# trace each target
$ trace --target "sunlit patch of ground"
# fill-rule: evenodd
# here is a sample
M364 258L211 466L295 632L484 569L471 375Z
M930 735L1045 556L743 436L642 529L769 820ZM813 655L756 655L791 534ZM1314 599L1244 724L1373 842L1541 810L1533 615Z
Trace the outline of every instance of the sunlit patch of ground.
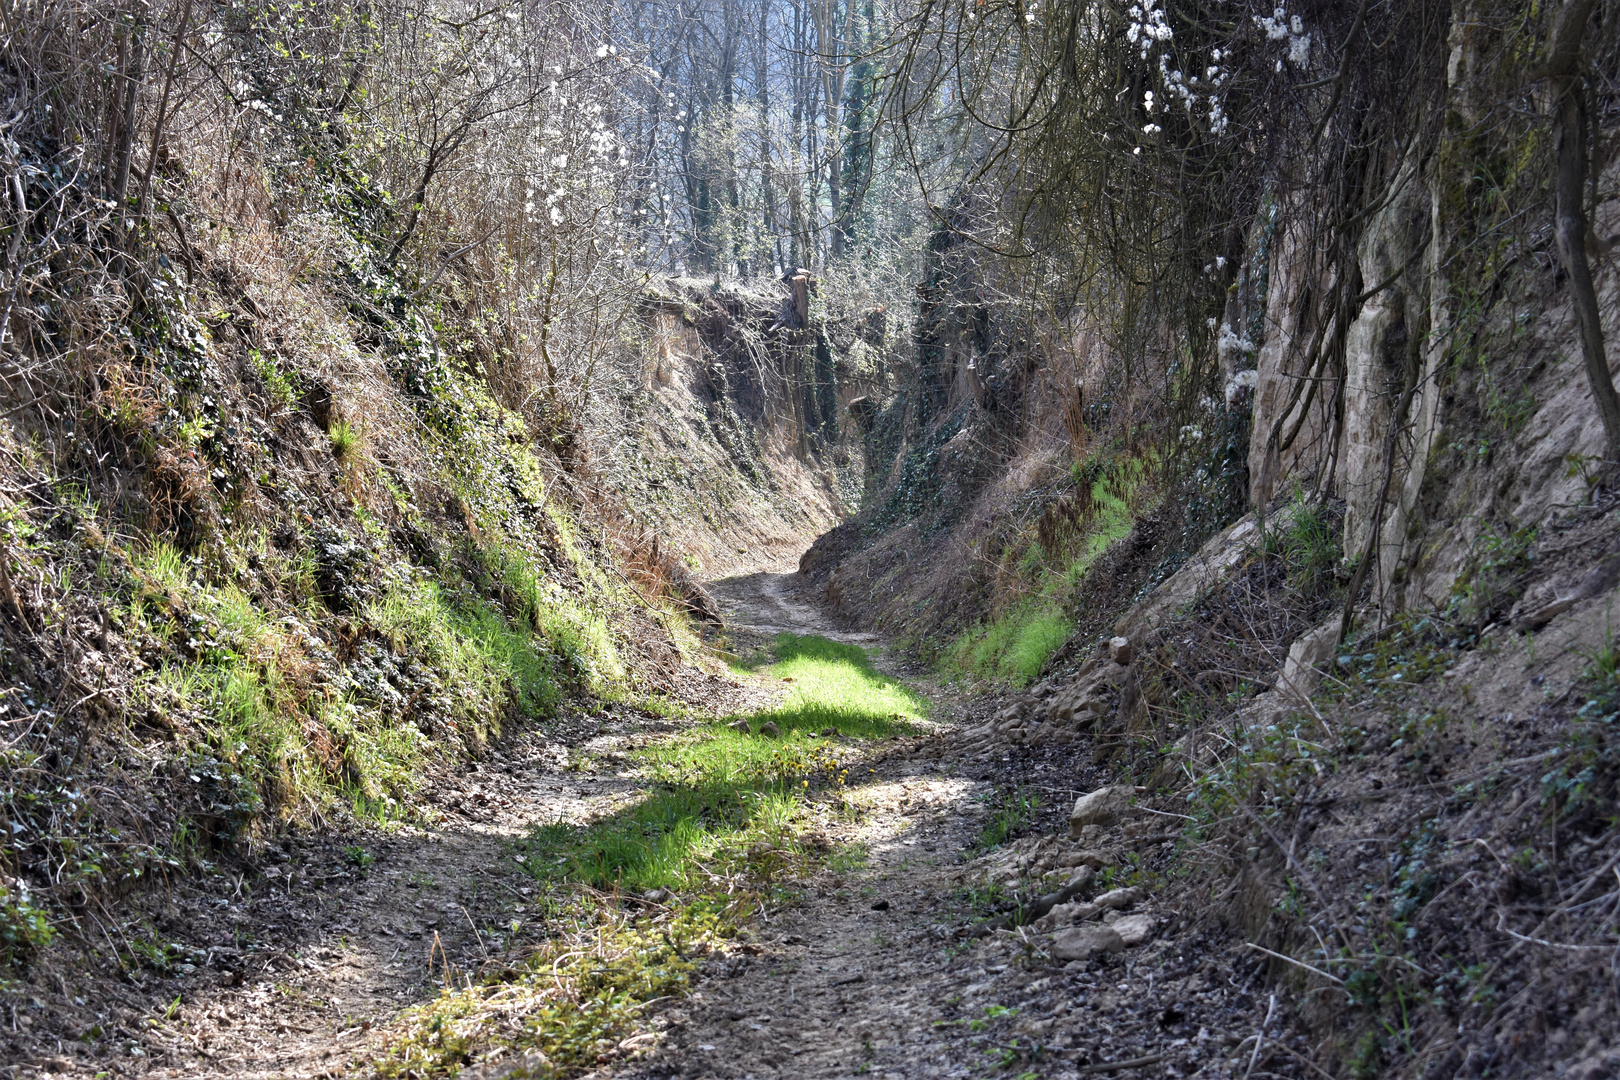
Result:
M872 855L907 846L966 803L973 783L949 778L870 782L890 752L915 740L930 705L904 684L875 668L860 646L816 636L781 634L747 672L784 691L772 704L753 713L631 735L601 735L587 740L570 761L581 802L571 815L539 820L510 849L510 858L531 880L535 903L555 921L556 935L525 957L475 973L448 971L443 992L396 1024L371 1069L381 1076L445 1076L465 1065L523 1055L521 1068L535 1075L569 1075L600 1058L639 1047L634 1014L644 1001L684 994L697 957L729 954L752 921L804 894L808 881L825 870L857 874Z

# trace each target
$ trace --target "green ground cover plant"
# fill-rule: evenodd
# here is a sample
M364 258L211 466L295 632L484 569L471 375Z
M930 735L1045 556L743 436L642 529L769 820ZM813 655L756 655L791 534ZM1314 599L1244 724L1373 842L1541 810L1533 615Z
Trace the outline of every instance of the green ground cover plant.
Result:
M974 845L975 850L981 852L989 851L1018 836L1030 822L1042 803L1037 794L1020 785L1015 787L998 789L990 799L991 814Z
M649 1000L685 993L698 961L736 933L744 913L736 902L696 902L639 916L611 905L578 912L562 920L559 933L521 962L474 977L446 966L440 973L446 987L440 996L408 1012L389 1051L371 1066L370 1074L383 1080L455 1075L465 1064L498 1051L520 1052L501 1075L516 1078L572 1076L587 1069L634 1031Z
M818 637L782 635L751 669L791 682L785 700L741 719L712 718L677 738L638 750L633 758L649 790L644 798L617 814L590 824L553 823L537 827L516 851L524 869L545 887L558 932L521 962L479 976L445 970L443 994L409 1013L386 1054L373 1063L373 1075L385 1078L449 1076L471 1061L508 1051L523 1063L510 1076L566 1077L585 1070L634 1031L642 1005L655 998L684 994L697 960L736 935L784 874L826 865L847 874L864 864L864 847L832 845L817 826L837 811L869 745L906 732L928 711L926 701L877 670L861 648ZM603 903L603 894L648 898L648 905ZM766 724L776 725L776 736L760 733Z
M702 889L712 877L738 874L768 880L821 854L819 842L802 836L825 806L812 804L828 791L840 792L848 785L866 742L904 733L926 710L926 701L876 670L861 648L818 637L782 635L774 642L768 673L793 682L785 701L746 717L747 733L733 726L737 721L713 719L685 736L639 751L638 764L653 790L628 810L587 826L556 823L534 830L524 864L541 880L564 880L633 891ZM776 737L760 734L767 724L775 725Z
M1108 547L1128 535L1142 509L1139 503L1145 493L1151 462L1145 458L1096 456L1073 469L1074 490L1064 504L1073 507L1070 513L1021 537L1015 545L1018 574L1025 580L1022 597L1004 611L958 634L943 650L937 662L941 675L949 679L981 679L1023 687L1036 679L1049 658L1065 643L1073 626L1068 611L1074 591Z

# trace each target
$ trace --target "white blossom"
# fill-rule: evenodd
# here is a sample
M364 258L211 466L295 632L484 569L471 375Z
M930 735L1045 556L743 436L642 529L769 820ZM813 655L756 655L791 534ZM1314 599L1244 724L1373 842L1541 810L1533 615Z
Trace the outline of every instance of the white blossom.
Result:
M1236 405L1255 388L1258 381L1258 371L1254 369L1247 369L1235 373L1227 383L1224 389L1224 394L1228 408Z
M1219 336L1217 342L1217 351L1223 362L1233 353L1246 354L1256 351L1256 346L1245 337L1239 336L1227 322L1223 322L1220 326Z
M1253 16L1252 20L1255 26L1264 31L1270 41L1288 41L1287 61L1298 67L1304 67L1309 61L1311 42L1311 35L1306 33L1304 21L1297 15L1289 16L1284 8L1279 6L1275 8L1272 16ZM1276 62L1275 70L1282 71L1282 60Z
M1173 30L1169 27L1164 10L1158 6L1159 0L1145 0L1140 4L1132 4L1127 13L1131 20L1124 34L1128 42L1139 47L1142 58L1146 59L1154 44L1173 40Z

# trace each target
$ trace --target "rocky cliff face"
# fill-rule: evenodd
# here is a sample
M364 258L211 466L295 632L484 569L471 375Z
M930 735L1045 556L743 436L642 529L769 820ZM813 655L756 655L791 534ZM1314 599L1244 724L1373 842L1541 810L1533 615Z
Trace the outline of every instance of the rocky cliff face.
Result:
M1476 137L1467 132L1481 92L1467 28L1454 33L1440 138L1416 141L1368 168L1378 193L1364 219L1329 236L1302 207L1319 204L1324 193L1279 187L1247 234L1245 258L1233 268L1226 313L1210 342L1225 387L1209 389L1192 415L1173 419L1102 331L1103 313L1039 314L1005 301L1008 286L984 262L941 241L922 287L913 362L897 369L897 391L866 434L866 496L856 520L819 540L802 567L846 614L944 646L967 629L1006 620L1031 605L1056 612L1094 641L1127 601L1175 571L1216 530L1253 511L1262 525L1292 500L1321 503L1341 517L1334 531L1347 572L1366 556L1365 601L1384 614L1446 607L1477 564L1590 501L1601 472L1604 433L1584 373L1577 320L1553 244L1544 188L1526 165L1505 190L1481 186L1480 172L1538 145L1533 127ZM1595 284L1609 341L1620 331L1620 287L1610 239L1620 228L1620 165L1610 164L1596 182L1591 210Z

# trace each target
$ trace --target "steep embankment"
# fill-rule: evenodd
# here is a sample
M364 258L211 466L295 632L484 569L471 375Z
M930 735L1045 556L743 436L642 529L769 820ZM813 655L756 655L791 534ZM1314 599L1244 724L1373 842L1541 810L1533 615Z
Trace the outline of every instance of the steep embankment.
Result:
M1435 61L1434 141L1400 145L1372 161L1364 214L1327 226L1309 211L1333 200L1283 183L1244 230L1230 266L1225 308L1210 310L1208 342L1165 328L1164 397L1141 390L1145 356L1114 349L1109 311L1038 315L986 301L985 266L939 253L914 381L905 385L870 456L875 499L805 556L804 572L831 602L863 622L908 633L945 670L1027 688L976 735L985 754L1058 746L1073 770L1099 767L1135 793L1136 820L1090 836L1118 841L1127 879L1175 897L1216 940L1239 940L1277 988L1245 1055L1307 1059L1333 1076L1607 1075L1615 1069L1616 1017L1606 964L1620 942L1614 917L1615 661L1610 631L1620 534L1604 431L1583 352L1580 296L1553 239L1544 127L1484 125L1485 104L1510 93L1512 64L1485 64L1499 32L1453 11L1449 66ZM1610 342L1620 330L1620 273L1610 253L1620 222L1620 165L1609 161L1590 189L1595 315ZM1187 390L1173 381L1186 357L1205 358L1225 384ZM1265 1051L1280 1020L1305 1040Z
M865 410L891 392L890 362L898 346L888 338L883 310L852 295L822 297L824 286L805 273L779 287L724 285L676 278L649 289L639 301L650 352L637 399L633 447L615 480L625 500L681 551L694 571L709 579L757 569L792 570L805 547L858 507L866 463L860 423Z

